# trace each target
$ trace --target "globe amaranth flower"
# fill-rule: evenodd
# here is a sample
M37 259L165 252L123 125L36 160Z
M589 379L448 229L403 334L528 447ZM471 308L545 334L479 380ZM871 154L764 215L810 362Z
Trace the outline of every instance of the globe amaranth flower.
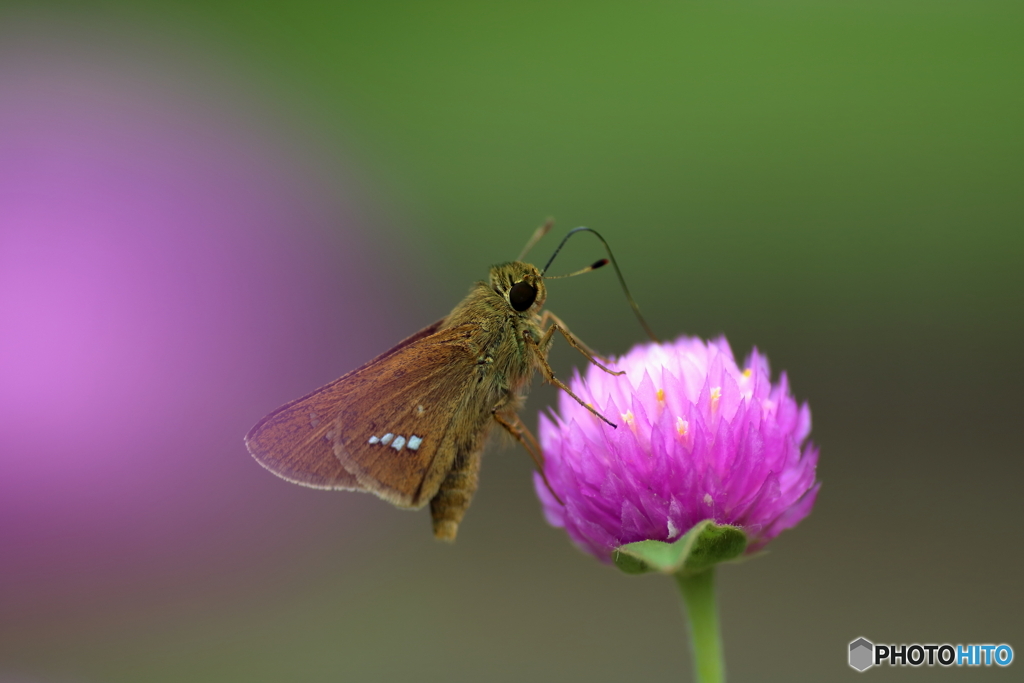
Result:
M613 429L562 392L557 415L540 417L540 439L545 458L544 473L559 502L536 474L534 483L548 522L566 530L577 546L607 562L616 547L640 540L673 541L703 519L738 526L747 534L750 553L809 514L820 486L815 479L818 449L807 441L812 421L807 404L799 405L790 393L785 372L773 386L766 357L754 350L743 368L738 367L725 337L710 341L685 337L671 343L639 345L611 365L627 374L615 377L591 365L584 382L577 374L570 383L574 392L619 426Z

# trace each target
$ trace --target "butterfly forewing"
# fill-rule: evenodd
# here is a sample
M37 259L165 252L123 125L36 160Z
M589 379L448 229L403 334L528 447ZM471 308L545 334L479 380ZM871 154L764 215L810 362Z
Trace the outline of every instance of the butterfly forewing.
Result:
M435 325L414 335L388 352L308 396L288 404L266 418L252 430L247 440L251 453L268 469L293 482L325 488L344 488L370 491L399 506L418 507L430 500L455 455L449 427L464 403L460 399L474 376L475 357L469 343L473 326L463 326L432 334ZM443 374L446 381L436 381Z
M302 398L285 405L259 422L246 437L247 448L258 462L272 472L289 481L314 488L359 490L363 489L354 475L346 471L334 454L334 441L328 435L336 418L339 398L343 395L341 388L342 378Z
M435 493L440 481L450 468L455 451L450 427L466 404L462 399L474 377L475 359L470 343L475 326L465 325L437 333L421 341L414 342L379 363L353 374L345 385L349 391L338 414L335 453L347 471L353 473L365 488L398 505L416 507L426 503Z
M246 447L258 462L272 472L291 482L316 488L331 489L364 490L354 475L346 471L334 454L333 429L345 390L344 383L352 375L372 366L411 344L436 332L442 323L442 319L406 338L390 349L331 383L303 397L290 402L263 418L246 436Z

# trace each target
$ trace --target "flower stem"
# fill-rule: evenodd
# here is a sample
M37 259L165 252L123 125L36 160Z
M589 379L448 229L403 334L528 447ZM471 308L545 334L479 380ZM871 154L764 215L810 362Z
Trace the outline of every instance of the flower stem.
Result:
M701 683L723 683L725 679L720 632L714 588L714 567L697 574L686 576L681 572L674 574L682 596L689 625L696 672L696 682Z

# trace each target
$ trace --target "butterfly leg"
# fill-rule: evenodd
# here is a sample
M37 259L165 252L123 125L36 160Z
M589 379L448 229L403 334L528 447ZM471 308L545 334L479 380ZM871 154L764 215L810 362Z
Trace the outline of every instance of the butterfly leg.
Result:
M521 421L515 411L503 414L496 409L492 413L495 421L500 425L514 438L520 443L528 453L539 471L543 472L544 463L542 452L537 441L533 435Z
M479 445L472 449L458 453L448 474L442 482L436 495L431 499L430 504L434 534L437 539L451 542L455 540L460 522L469 506L477 488L484 439L480 439Z
M564 505L564 503L551 486L547 479L544 469L543 453L535 437L521 421L515 412L506 413L505 415L495 410L493 414L496 421L523 446L535 463L536 468L548 490L560 504Z
M535 341L528 330L523 333L524 342L534 350L534 359L546 381L561 389L594 415L612 427L617 429L617 426L598 412L595 408L578 397L569 387L556 377L546 358L546 354L540 349L544 348ZM550 344L551 328L542 340L541 344L546 342ZM553 323L552 328L557 327ZM613 372L611 374L622 374Z
M551 342L555 331L560 332L571 345L592 363L607 373L614 375L623 375L625 371L613 371L601 363L598 359L605 360L594 352L569 330L563 321L546 309L541 318L541 329L548 321L552 322L546 330L539 346L546 350Z

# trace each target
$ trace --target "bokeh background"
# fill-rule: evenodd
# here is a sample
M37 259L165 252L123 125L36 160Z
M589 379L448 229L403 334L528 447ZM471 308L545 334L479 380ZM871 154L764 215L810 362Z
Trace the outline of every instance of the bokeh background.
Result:
M647 316L661 336L727 334L738 357L757 344L812 407L823 489L811 518L773 542L768 556L718 572L727 665L733 681L839 680L857 675L845 664L848 641L1008 643L1024 654L1022 385L1024 376L1024 7L1020 3L935 1L698 3L204 2L3 4L0 8L0 681L13 683L167 681L550 681L691 680L690 657L674 587L663 577L626 577L582 554L542 519L525 453L496 443L485 456L481 488L454 547L433 542L427 513L403 513L370 496L307 490L272 477L247 456L241 438L264 413L344 373L449 310L492 263L511 259L544 217L604 232ZM550 285L549 304L589 345L614 354L643 339L610 270ZM916 670L917 679L1010 680L1022 664L1006 669ZM600 257L599 243L582 236L570 243L554 270L572 270ZM530 425L555 394L537 382L524 416ZM551 361L566 376L581 359L559 346ZM866 673L878 681L915 677L902 668Z

